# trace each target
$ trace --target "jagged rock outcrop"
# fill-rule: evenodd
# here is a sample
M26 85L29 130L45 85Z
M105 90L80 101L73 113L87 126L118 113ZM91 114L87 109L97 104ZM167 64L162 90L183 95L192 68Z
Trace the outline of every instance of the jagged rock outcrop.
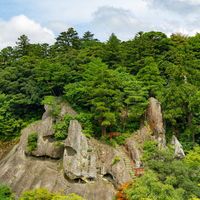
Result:
M79 178L80 178L84 181L91 180L95 180L100 177L107 178L116 185L116 186L127 182L131 180L131 176L129 171L127 170L126 165L124 158L124 155L121 150L113 148L107 145L101 143L94 139L87 140L87 138L83 135L82 130L80 123L76 120L71 120L68 132L68 136L65 142L65 148L63 160L64 171L67 177L73 180Z
M128 149L129 154L134 161L136 167L140 167L142 163L141 160L142 150L142 146L145 141L152 140L157 141L160 148L165 148L166 146L165 131L163 124L163 119L162 115L161 106L158 100L152 97L149 100L149 102L148 107L146 113L146 119L139 130L132 136L126 140L126 144L125 144L127 151Z
M176 136L173 135L172 137L172 141L171 144L173 145L174 149L174 157L181 159L185 157L185 154L183 148L181 144L176 137Z
M165 132L163 126L161 108L159 103L155 98L150 98L148 109L146 115L147 119L147 123L142 126L135 134L126 140L126 146L114 148L92 138L88 139L84 134L80 123L75 119L70 121L67 138L58 145L54 139L54 124L65 118L65 114L69 114L74 117L78 114L67 104L60 101L60 112L57 117L52 116L53 108L50 106L45 106L45 111L41 121L36 122L23 129L20 141L10 152L5 158L0 161L0 181L10 185L14 191L18 196L22 191L39 187L43 187L48 189L53 192L63 191L67 194L72 192L80 195L89 200L112 200L118 186L131 181L134 174L133 169L141 166L140 158L142 153L142 144L147 140L157 140L163 148L165 145ZM27 150L28 140L30 133L37 133L37 148L29 153Z
M50 106L45 106L45 112L41 120L34 123L22 130L20 141L0 162L0 181L9 185L17 195L26 190L41 187L46 188L52 192L62 191L67 194L70 193L76 193L89 200L112 200L115 194L117 186L131 180L130 167L129 165L130 159L123 151L123 149L116 149L100 142L94 139L89 139L85 137L82 131L81 124L76 120L72 120L69 125L68 136L61 146L56 146L56 143L53 138L54 132L53 126L56 121L61 119L66 114L76 115L76 112L66 104L62 103L61 106L60 113L57 120L51 115L52 109ZM31 152L27 152L28 138L31 133L38 133L37 148Z
M96 171L96 157L92 151L92 146L89 150L87 139L83 134L82 132L82 128L80 124L77 120L71 120L70 123L68 131L68 136L66 140L65 141L65 147L63 161L64 170L67 177L73 180L74 179L80 178L91 179L96 179L97 174Z
M160 102L156 99L152 97L149 100L148 110L147 108L146 116L147 122L151 129L155 138L158 142L160 147L164 147L166 146L165 131L163 124L163 120L161 108Z

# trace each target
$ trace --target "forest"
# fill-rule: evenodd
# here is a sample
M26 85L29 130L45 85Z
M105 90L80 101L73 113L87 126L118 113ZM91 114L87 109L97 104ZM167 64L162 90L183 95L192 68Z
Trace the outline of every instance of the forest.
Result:
M200 146L200 34L198 33L194 36L189 36L178 33L173 34L169 37L161 32L140 32L127 41L121 41L113 32L106 42L98 41L92 33L88 31L81 37L73 27L58 35L54 44L32 44L26 35L19 36L15 47L6 47L0 51L0 141L11 141L19 138L21 130L29 124L40 119L44 111L43 104L51 104L56 108L54 97L59 97L66 100L75 110L79 112L78 119L82 122L85 134L103 141L107 141L111 146L115 143L122 144L123 140L139 128L141 121L144 117L149 98L154 97L161 102L164 119L167 141L174 135L179 139L186 153L186 158L182 160L172 159L171 151L161 152L154 143L147 143L144 149L144 161L149 171L135 181L136 187L129 186L126 190L128 200L138 200L142 199L149 200L165 200L198 199L200 195ZM66 127L70 117L66 115L66 122L56 127L58 133L55 139L59 140L66 137L61 130ZM121 136L112 141L108 140L110 132L120 132Z

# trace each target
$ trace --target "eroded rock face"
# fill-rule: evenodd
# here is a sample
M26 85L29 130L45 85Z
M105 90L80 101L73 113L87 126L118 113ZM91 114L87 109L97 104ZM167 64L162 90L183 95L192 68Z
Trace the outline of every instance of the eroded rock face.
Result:
M147 114L147 124L130 137L126 142L126 149L123 147L114 148L98 141L93 138L88 139L83 133L81 125L77 120L71 120L68 131L68 136L61 146L57 146L53 139L54 131L53 126L56 120L51 115L51 107L45 106L45 112L41 121L36 122L23 129L20 141L5 158L0 161L0 181L5 183L11 186L13 190L17 195L26 190L41 187L47 188L52 192L64 191L65 194L76 193L89 200L112 200L117 187L132 180L133 167L140 167L141 163L140 159L142 151L139 146L147 140L157 140L162 139L161 143L164 144L165 138L160 105L157 100L151 98ZM38 132L37 149L27 155L27 142L29 134ZM76 113L68 104L61 103L61 108L59 116L59 120L63 118L65 114L70 114L75 117Z
M165 148L166 146L165 131L163 124L163 119L162 115L161 106L158 100L153 97L149 99L149 104L146 113L146 123L144 123L141 127L134 135L127 139L125 145L131 157L134 161L136 167L140 167L142 163L141 160L142 151L142 147L145 141L157 141L159 146L159 148Z
M20 141L10 152L5 158L0 161L0 181L11 186L16 195L20 195L23 191L41 187L46 188L52 192L64 191L65 194L76 193L88 200L112 200L116 192L116 187L131 180L130 170L132 170L129 157L124 153L123 149L115 149L94 139L87 139L82 132L81 124L76 120L71 120L68 132L68 136L62 146L56 146L56 143L53 139L53 127L55 120L51 115L51 111L50 107L46 106L46 111L41 121L36 122L30 125L26 128L22 130ZM32 133L38 133L37 149L31 152L27 152L28 136ZM61 108L60 119L65 115L64 113L69 112L75 115L76 114L68 105Z
M181 159L185 157L185 154L183 148L181 144L176 137L176 136L173 135L171 144L174 146L174 157L179 158Z
M163 148L166 146L165 131L163 124L163 120L161 108L160 102L156 99L152 97L149 99L149 103L148 108L146 113L147 121L147 122L151 129L155 138L158 142L160 147Z
M113 148L107 145L101 143L94 139L89 140L83 135L80 123L76 120L71 120L68 132L68 136L65 142L65 148L63 160L64 171L67 177L72 180L80 178L84 181L90 180L94 180L103 178L108 179L116 186L127 182L131 180L131 176L129 170L133 170L127 167L124 159L129 159L127 155L121 150ZM115 159L119 159L116 162Z
M93 153L91 148L89 151L89 149L86 137L84 136L82 132L82 128L80 124L77 120L71 120L70 123L68 131L68 136L66 140L65 141L65 147L63 161L64 170L67 177L73 180L74 179L80 178L91 179L96 179L97 174L96 173L96 157Z

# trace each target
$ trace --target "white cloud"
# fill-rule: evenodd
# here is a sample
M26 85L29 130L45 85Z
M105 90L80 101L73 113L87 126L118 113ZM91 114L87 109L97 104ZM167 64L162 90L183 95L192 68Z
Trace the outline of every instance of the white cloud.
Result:
M41 26L41 25L23 15L19 15L19 16L12 17L9 21L0 20L0 49L1 49L7 46L14 46L16 41L19 36L23 34L27 35L32 43L53 43L55 37L52 31L46 28Z
M0 48L9 45L13 45L19 36L22 34L28 35L32 42L45 42L52 43L54 40L54 35L66 30L70 27L74 27L78 31L80 35L89 30L94 33L97 38L105 41L113 31L120 39L125 40L132 38L139 31L161 31L166 33L169 35L175 32L182 32L189 35L192 35L200 31L200 0L75 0L71 1L67 0L29 0L27 4L27 0L14 0L19 11L18 10L17 16L12 18L8 21L0 21ZM7 0L10 4L14 5L13 0ZM8 8L0 7L0 14L2 9L7 10ZM16 11L10 11L9 16ZM46 25L44 27L35 21ZM23 15L19 15L20 12L25 14Z
M200 1L198 0L177 0L181 2L190 4L195 5L200 5Z

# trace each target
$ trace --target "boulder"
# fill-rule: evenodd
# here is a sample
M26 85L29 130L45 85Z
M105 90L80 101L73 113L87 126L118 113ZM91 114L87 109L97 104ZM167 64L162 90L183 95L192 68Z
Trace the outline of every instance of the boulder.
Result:
M176 136L173 135L172 137L172 141L171 144L173 145L174 149L174 157L181 159L185 157L185 154L183 148L181 144L176 137Z

